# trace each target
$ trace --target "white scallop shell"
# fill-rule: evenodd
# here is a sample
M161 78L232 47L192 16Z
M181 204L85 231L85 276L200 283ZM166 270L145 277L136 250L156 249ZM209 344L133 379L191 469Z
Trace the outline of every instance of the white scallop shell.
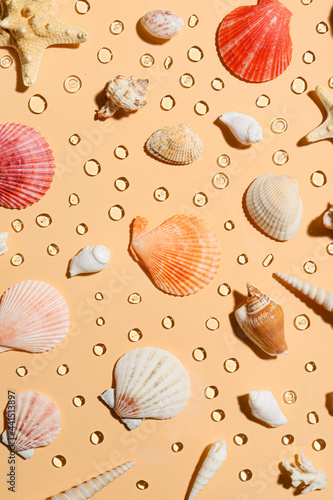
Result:
M301 225L303 213L303 207L302 202L299 196L298 184L296 179L285 175L277 176L270 174L264 174L255 179L248 189L246 195L246 206L250 216L258 227L265 233L275 239L282 241L289 240L295 236Z
M251 409L253 415L260 420L265 422L272 427L277 427L283 425L287 422L287 418L283 414L274 396L271 391L265 390L254 390L249 392L249 402Z
M132 76L127 78L123 76L119 75L109 82L106 92L106 101L103 107L98 110L98 118L108 118L113 116L118 111L122 110L127 112L131 112L140 109L147 104L146 96L149 80L147 79L138 79Z
M49 397L37 392L26 392L18 394L15 398L15 402L10 398L6 411L8 427L1 435L2 442L22 457L26 459L30 458L34 452L34 448L46 446L52 443L61 430L62 421L60 413L55 403Z
M145 14L141 19L141 23L147 32L153 36L157 38L164 39L169 39L179 34L181 27L185 24L182 18L176 14L172 12L164 10L153 10Z
M246 145L253 144L262 141L263 137L262 128L255 118L251 117L251 116L232 111L230 111L222 114L219 118L221 122L227 125L233 134L240 143Z
M202 489L206 486L223 464L227 458L227 453L226 449L227 445L227 441L221 440L214 443L209 450L207 455L198 473L190 493L187 500L193 500Z
M75 256L71 260L70 265L69 272L72 277L79 274L85 274L98 272L106 268L109 262L111 255L111 251L101 244L96 246L86 246Z
M8 250L7 244L7 240L9 235L9 232L0 232L0 256L7 252Z
M175 417L187 404L190 394L190 379L185 369L180 361L170 353L162 349L151 347L142 347L129 352L122 356L117 362L114 373L116 388L105 391L100 397L121 419L129 429L133 429L139 425L142 419L148 418L165 419Z

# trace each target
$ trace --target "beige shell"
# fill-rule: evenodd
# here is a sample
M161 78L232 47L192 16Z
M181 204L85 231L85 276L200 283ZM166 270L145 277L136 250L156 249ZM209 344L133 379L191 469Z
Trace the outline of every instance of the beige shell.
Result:
M193 500L215 475L216 473L221 467L227 458L227 453L226 449L227 445L227 441L221 440L214 443L210 448L194 481L193 486L187 500Z
M146 96L149 80L138 79L132 76L128 78L120 75L111 80L108 85L106 93L106 102L103 107L99 109L98 116L100 118L108 118L113 116L118 111L122 110L128 112L136 111L147 104Z
M154 132L148 140L146 145L149 152L158 159L168 163L182 165L189 164L195 161L201 154L203 147L202 142L198 134L196 134L185 124L174 126L166 126Z
M264 233L273 238L280 241L289 240L295 236L299 229L302 221L303 211L303 205L299 195L298 185L297 180L287 175L277 176L270 174L264 174L253 181L246 194L246 206L251 218L255 223Z

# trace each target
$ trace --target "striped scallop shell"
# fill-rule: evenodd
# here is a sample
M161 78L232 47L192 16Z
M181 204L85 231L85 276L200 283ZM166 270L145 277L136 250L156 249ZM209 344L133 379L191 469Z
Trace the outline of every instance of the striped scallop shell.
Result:
M149 34L157 38L162 39L169 39L179 34L181 27L185 24L182 18L176 14L170 11L164 10L153 10L145 14L140 20L142 25Z
M109 407L113 409L130 430L137 427L144 418L166 419L174 417L186 406L190 395L190 379L185 369L180 361L170 353L162 349L151 347L142 347L129 352L122 356L117 362L114 373L116 388L105 391L101 397Z
M182 165L189 164L195 161L201 155L203 148L202 142L198 134L194 134L192 130L186 125L182 124L175 126L167 126L159 129L151 135L146 144L148 150L153 156L162 161L173 164Z
M197 217L183 214L174 216L168 219L157 228L149 231L147 219L140 217L135 218L132 224L132 236L130 246L130 251L133 256L141 265L157 288L168 294L179 296L185 296L195 293L209 284L219 269L220 257L220 248L215 235L209 225L203 220Z
M9 288L3 295L0 306L0 347L0 353L11 349L33 352L41 352L46 351L56 346L63 340L69 329L69 310L66 301L57 289L47 283L39 281L30 280L20 282Z
M250 186L246 194L246 206L250 216L256 225L265 233L275 239L282 241L289 240L295 236L301 225L303 213L303 205L299 195L298 184L296 179L285 175L277 176L270 174L264 174L257 178Z
M246 81L259 83L271 80L279 76L290 65L292 54L292 41L290 35L290 21L292 13L281 3L277 0L259 0L258 5L242 6L235 9L224 18L218 30L218 49L225 65L237 76Z
M49 145L43 136L38 132L32 128L26 125L12 123L0 124L0 205L7 208L12 208L20 209L31 205L40 200L51 186L55 170L55 164L53 155Z
M3 433L1 437L3 443L15 447L15 452L19 454L26 459L30 458L34 452L34 448L46 446L52 443L61 430L62 423L60 413L55 403L49 397L37 392L26 392L18 394L15 398L15 412L10 399L6 412L8 427ZM13 417L15 418L15 428L12 427Z

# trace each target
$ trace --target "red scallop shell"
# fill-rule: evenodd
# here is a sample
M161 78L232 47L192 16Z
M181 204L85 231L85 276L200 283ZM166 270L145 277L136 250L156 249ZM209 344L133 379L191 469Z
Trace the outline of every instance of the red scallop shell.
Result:
M292 54L292 41L290 35L290 21L292 14L284 5L277 0L259 0L258 5L237 7L223 19L218 31L218 48L222 59L226 66L237 76L246 81L258 83L271 80L280 75L290 65Z
M26 125L13 123L0 124L0 205L7 208L14 208L19 209L27 207L40 200L51 186L55 170L55 163L52 151L45 138L38 132L34 129Z

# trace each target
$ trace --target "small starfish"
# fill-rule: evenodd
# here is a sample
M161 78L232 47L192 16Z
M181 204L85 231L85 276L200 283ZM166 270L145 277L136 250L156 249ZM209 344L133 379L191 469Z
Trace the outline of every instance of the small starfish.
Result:
M333 138L333 94L329 93L323 86L316 86L316 93L319 98L324 106L327 112L327 117L325 121L318 127L311 132L305 137L308 142L316 142L320 140L329 138Z
M0 28L0 46L7 46L15 48L19 55L22 69L23 82L25 86L32 86L36 81L42 56L46 48L51 45L58 44L75 44L85 42L88 36L86 32L60 21L54 14L55 6L55 0L0 0L1 13Z

